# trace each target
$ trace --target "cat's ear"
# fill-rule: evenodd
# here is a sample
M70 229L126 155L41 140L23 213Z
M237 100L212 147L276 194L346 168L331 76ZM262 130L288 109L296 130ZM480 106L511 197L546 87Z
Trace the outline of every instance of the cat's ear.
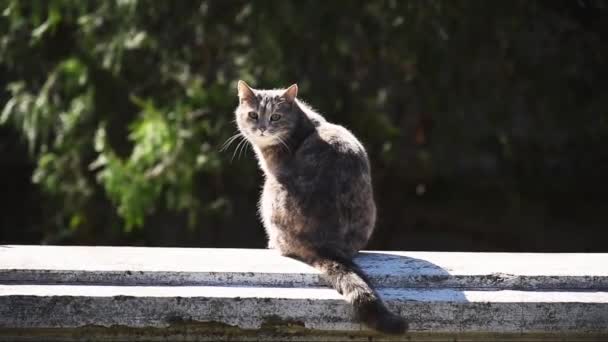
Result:
M244 101L251 102L255 99L255 95L253 91L249 85L240 79L238 82L238 95L241 103L246 102Z
M294 84L285 90L285 92L280 96L284 98L289 102L293 102L297 96L298 88L297 84Z

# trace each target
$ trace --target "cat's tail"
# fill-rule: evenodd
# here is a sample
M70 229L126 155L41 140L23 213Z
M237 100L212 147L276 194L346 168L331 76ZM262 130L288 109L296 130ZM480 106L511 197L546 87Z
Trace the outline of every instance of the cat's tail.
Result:
M357 317L364 323L371 328L383 333L390 334L402 334L408 329L408 325L405 319L398 315L394 314L388 310L379 296L371 286L367 277L359 267L351 260L336 256L331 256L324 253L324 255L317 255L306 258L303 261L320 270L325 277L335 289L347 299L354 307Z

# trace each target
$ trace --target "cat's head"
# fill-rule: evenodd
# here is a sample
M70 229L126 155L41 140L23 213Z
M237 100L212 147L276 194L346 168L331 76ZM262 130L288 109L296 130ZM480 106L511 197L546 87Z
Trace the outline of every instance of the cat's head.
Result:
M285 142L297 124L300 111L297 110L296 99L298 88L295 84L286 89L276 90L262 90L254 89L249 86L243 81L238 81L238 87L239 105L235 111L236 117L236 122L241 133L253 144L259 147L263 147L281 144Z

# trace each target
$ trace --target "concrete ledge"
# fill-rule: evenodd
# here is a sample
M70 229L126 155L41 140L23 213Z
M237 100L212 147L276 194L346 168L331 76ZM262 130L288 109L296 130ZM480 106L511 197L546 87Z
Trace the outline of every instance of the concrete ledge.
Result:
M0 340L77 340L82 339L109 340L345 340L447 340L608 340L608 254L420 253L390 252L365 252L356 261L369 273L379 292L391 308L409 319L411 330L407 336L395 337L382 336L368 330L351 319L351 309L334 290L327 287L314 269L269 250L98 247L0 246Z

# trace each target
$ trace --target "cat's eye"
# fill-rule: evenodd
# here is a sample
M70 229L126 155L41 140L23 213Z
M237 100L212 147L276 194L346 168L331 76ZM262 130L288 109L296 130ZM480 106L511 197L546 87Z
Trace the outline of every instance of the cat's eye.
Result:
M281 117L281 115L277 114L272 114L270 118L272 122L273 121L278 121Z
M256 119L258 119L258 115L257 113L252 111L253 112L249 112L248 114L249 118L254 119L258 120Z

